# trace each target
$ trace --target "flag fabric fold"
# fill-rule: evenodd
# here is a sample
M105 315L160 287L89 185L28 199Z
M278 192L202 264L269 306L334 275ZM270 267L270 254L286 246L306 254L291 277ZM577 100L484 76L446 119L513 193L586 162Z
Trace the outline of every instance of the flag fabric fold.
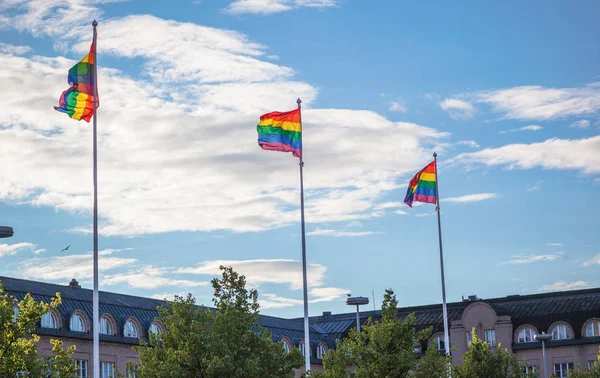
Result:
M285 152L292 152L293 156L302 158L302 130L300 114L300 108L286 112L273 112L265 114L260 117L260 121L257 126L258 136L258 143L262 149Z
M90 52L79 62L70 69L68 75L68 80L70 87L61 94L58 107L54 107L55 110L65 113L72 119L83 120L89 123L95 111L98 106L95 102L96 98L94 78L94 70L95 60L94 43L92 42Z
M414 176L410 182L408 188L404 203L411 207L413 202L413 201L436 204L437 200L436 189L436 177L437 173L436 162L433 161Z

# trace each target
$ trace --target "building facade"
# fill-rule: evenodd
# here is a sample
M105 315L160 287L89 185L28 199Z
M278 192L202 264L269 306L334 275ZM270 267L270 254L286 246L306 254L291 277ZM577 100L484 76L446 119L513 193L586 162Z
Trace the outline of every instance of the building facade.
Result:
M553 334L553 340L546 342L547 361L548 369L558 377L565 377L568 370L578 366L584 367L596 361L600 346L600 289L581 290L530 295L516 295L485 300L472 296L459 302L448 304L452 363L460 365L474 328L478 336L495 348L501 345L511 351L522 363L523 368L544 372L541 344L533 339L533 335L540 333ZM50 338L60 338L67 346L74 344L78 347L74 355L81 377L90 376L93 367L91 322L92 316L92 291L80 287L75 280L66 286L5 277L0 278L6 292L20 300L29 292L37 300L48 302L57 292L61 293L62 303L56 311L44 315L36 332L41 338L38 348L42 356L51 354ZM165 332L164 326L156 321L158 306L164 305L164 301L107 292L100 292L100 355L102 378L112 376L115 370L125 373L128 361L138 362L138 355L130 348L151 332L156 333ZM303 318L287 319L260 315L258 323L272 333L274 341L281 341L286 349L298 348L311 354L312 369L321 370L321 359L335 344L336 340L347 336L350 330L356 327L356 313L336 314L325 312L321 316L311 317L310 348L304 346ZM440 351L444 350L441 304L400 308L399 316L403 317L411 313L415 313L417 329L432 327L433 335L421 343L422 351L432 342ZM378 319L381 315L380 311L367 311L360 314L361 325L367 324L369 318ZM304 371L299 369L298 376Z

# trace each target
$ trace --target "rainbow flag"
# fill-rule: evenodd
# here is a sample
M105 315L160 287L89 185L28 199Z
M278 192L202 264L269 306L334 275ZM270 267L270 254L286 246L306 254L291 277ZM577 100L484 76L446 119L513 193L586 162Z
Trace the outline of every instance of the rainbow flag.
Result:
M403 202L412 207L413 201L436 204L436 174L437 170L435 161L433 161L413 177L409 184L406 196Z
M287 112L273 112L265 114L260 117L260 121L257 126L258 136L258 143L263 149L268 150L287 152L292 152L295 157L302 158L302 132L300 108Z
M68 77L70 88L63 92L60 98L58 107L54 107L55 110L66 113L70 118L78 120L84 120L89 123L95 111L94 105L95 101L94 64L95 64L94 43L92 42L90 52L78 63L69 70Z

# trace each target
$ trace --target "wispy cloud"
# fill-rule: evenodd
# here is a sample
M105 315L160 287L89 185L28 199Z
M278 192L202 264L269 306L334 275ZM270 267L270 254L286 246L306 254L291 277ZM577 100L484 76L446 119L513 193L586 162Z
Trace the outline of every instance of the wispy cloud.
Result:
M345 237L356 237L372 235L381 234L381 232L365 231L356 232L354 231L345 231L329 229L320 229L318 228L315 230L307 233L307 235L314 236L322 236Z
M465 145L472 148L478 148L481 146L474 141L470 140L468 141L460 141L456 143L459 145Z
M165 276L171 272L171 270L167 268L159 268L151 266L147 266L140 269L134 270L127 273L122 273L111 275L105 275L102 280L102 283L106 285L125 284L129 285L131 287L147 289L154 289L158 287L170 286L181 287L190 287L207 286L209 282L207 281L195 281L172 278Z
M451 197L442 199L442 202L460 203L464 203L477 202L489 199L497 198L499 195L496 193L479 193L477 194L470 194L458 197Z
M538 125L530 125L528 126L521 127L519 128L515 128L504 131L504 130L499 132L502 134L506 134L508 132L512 132L531 131L538 131L543 129L544 128Z
M298 298L292 298L284 297L274 294L267 293L259 295L259 302L262 309L284 308L301 305L303 304L303 300ZM350 290L332 287L322 287L320 288L314 288L309 291L309 303L329 302L337 300L345 296Z
M334 7L338 4L338 0L235 0L226 8L226 12L232 14L260 14L265 15L278 13L304 7L315 8L327 8Z
M35 251L32 252L36 255L39 255L47 251L45 250L47 249L43 249L44 248L40 249L36 249Z
M550 247L565 247L565 245L561 243L553 242L548 242L550 243L546 243L543 245Z
M454 98L448 98L441 102L440 105L442 109L449 113L450 116L455 119L468 119L473 117L475 113L475 109L473 105L469 102L462 100Z
M16 55L21 55L31 51L31 48L28 46L20 46L8 44L0 42L0 53Z
M36 247L36 245L32 243L24 242L23 243L9 244L0 244L0 257L7 255L14 255L22 251L23 250L28 250L33 251Z
M529 255L525 256L519 255L512 256L510 260L503 262L503 264L528 264L537 262L542 261L552 261L557 259L562 255L558 254L547 254L545 255Z
M396 101L392 101L391 103L390 101L389 111L396 112L406 112L408 109L405 102Z
M500 165L505 166L509 169L530 169L536 167L548 169L566 169L577 170L587 174L600 173L600 136L583 139L549 139L543 142L528 144L512 144L497 148L489 148L474 152L459 154L453 161L471 165L477 163L488 166L495 166Z
M597 255L590 259L584 262L583 266L586 267L588 267L594 265L600 265L600 254L597 254Z
M583 289L591 287L591 284L587 281L580 280L578 281L574 281L570 282L564 281L559 281L552 284L548 284L544 285L539 288L540 291L565 291L572 290Z
M527 184L526 189L526 191L536 191L541 189L543 182L544 181L539 180L534 184Z
M499 114L505 119L534 120L548 120L595 113L600 109L600 83L592 83L583 87L573 88L550 88L539 86L525 86L496 90L484 91L463 96L471 98L477 102L489 104L495 112Z
M573 128L589 128L590 126L590 121L588 120L579 120L572 123L571 123L570 127Z

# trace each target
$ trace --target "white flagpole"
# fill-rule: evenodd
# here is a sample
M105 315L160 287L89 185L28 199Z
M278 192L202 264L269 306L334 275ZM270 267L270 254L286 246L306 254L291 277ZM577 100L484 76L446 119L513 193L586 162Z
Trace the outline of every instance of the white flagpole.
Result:
M305 232L304 203L303 180L303 167L304 163L302 157L299 159L300 173L301 203L301 221L302 243L302 259L303 281L304 316L304 331L305 335L304 339L305 357L305 368L306 372L310 371L310 354L311 350L309 333L310 331L309 325L308 310L307 283L306 251ZM297 102L300 115L300 125L302 125L301 116L301 99L298 97Z
M98 24L95 19L92 24L93 28L94 60L94 71L93 75L94 81L94 106L95 106L93 118L93 201L93 293L93 378L100 378L99 334L99 307L98 274L98 218L97 183L97 111L99 99L98 99L97 76L97 35L96 28Z

